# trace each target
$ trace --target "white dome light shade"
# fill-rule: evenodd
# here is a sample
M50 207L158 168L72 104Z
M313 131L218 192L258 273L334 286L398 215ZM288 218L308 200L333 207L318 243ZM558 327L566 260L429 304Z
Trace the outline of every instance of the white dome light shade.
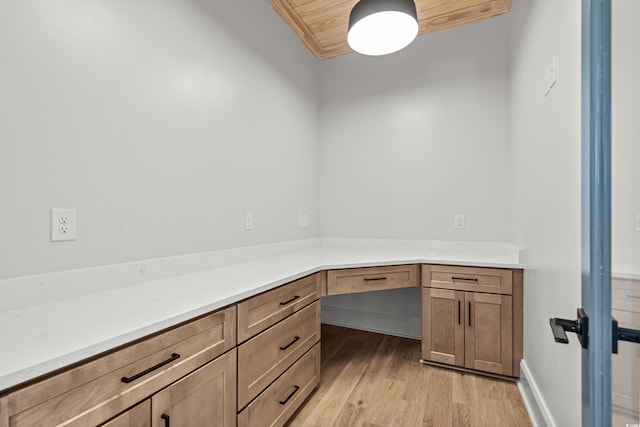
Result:
M362 0L355 5L350 14L348 35L347 40L349 45L354 51L366 55L377 56L389 54L400 50L407 46L414 40L418 33L418 25L415 4L413 0Z

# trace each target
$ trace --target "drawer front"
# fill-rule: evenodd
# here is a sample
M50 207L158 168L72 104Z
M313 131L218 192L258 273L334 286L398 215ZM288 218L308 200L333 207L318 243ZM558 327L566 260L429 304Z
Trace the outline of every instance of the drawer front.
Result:
M433 265L422 265L422 280L423 286L437 288L477 292L511 295L512 291L513 275L511 270L506 269L484 268L453 266Z
M624 279L612 279L612 308L619 310L640 313L640 281Z
M261 394L238 415L238 427L282 426L301 405L319 383L320 377L320 343L318 343Z
M396 266L373 267L331 270L327 272L327 289L328 295L346 294L351 293L391 289L420 286L419 271L419 265L400 265Z
M321 274L317 273L295 281L251 298L238 304L238 341L242 342L254 336L311 303L320 297L321 287Z
M320 303L317 301L238 347L238 410L245 406L288 368L302 355L320 340Z
M235 346L236 321L236 310L233 306L156 335L17 391L8 395L9 426L76 426L97 425L128 408Z

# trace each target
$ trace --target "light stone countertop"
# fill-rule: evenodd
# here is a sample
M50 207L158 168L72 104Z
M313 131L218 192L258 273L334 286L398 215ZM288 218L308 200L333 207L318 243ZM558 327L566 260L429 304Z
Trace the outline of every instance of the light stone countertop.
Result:
M187 320L223 307L313 273L327 269L420 263L446 264L506 268L524 268L512 251L463 251L458 255L446 250L441 255L418 247L403 249L389 244L385 249L326 247L321 246L291 252L172 277L126 286L119 286L97 292L0 311L0 391L9 388Z

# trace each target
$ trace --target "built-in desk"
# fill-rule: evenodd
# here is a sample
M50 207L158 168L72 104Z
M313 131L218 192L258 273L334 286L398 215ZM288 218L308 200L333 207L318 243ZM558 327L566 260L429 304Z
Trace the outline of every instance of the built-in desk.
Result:
M397 249L387 250L332 248L314 248L179 276L115 288L25 307L15 307L0 313L0 396L22 388L24 384L36 384L40 378L50 378L82 362L99 360L106 354L113 354L114 349L128 349L129 343L146 342L148 337L172 332L174 325L180 325L191 334L200 334L200 328L190 328L191 319L200 319L213 313L234 313L227 322L235 322L236 304L270 290L314 274L320 278L321 294L358 291L368 289L385 289L385 282L391 287L420 286L418 266L423 264L505 268L521 268L519 264L505 257L481 255L475 257L435 256L419 249L401 250ZM230 361L235 360L235 348L222 355L219 363L208 368L212 374L229 378ZM0 397L0 427L10 425L4 416L13 410L5 398ZM208 381L202 373L192 379L194 386L200 381ZM3 288L6 283L0 283L0 296L13 292ZM236 385L223 382L220 391ZM40 280L40 285L46 287L46 281ZM187 381L182 388L192 386ZM136 417L141 410L136 406ZM375 267L370 270L361 270L366 267ZM211 353L213 357L221 353Z

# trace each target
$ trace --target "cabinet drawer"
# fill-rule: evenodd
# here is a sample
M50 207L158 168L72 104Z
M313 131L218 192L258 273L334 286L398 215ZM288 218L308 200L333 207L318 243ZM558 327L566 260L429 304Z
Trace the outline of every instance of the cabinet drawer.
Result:
M328 295L346 294L351 293L420 286L419 273L419 265L413 265L405 265L378 267L357 268L333 270L328 271L327 280L327 285Z
M477 292L481 292L511 295L513 279L512 271L507 269L484 268L455 266L433 265L422 265L422 282L423 286L428 287Z
M78 426L97 425L137 403L235 346L236 310L233 306L155 335L16 391L7 396L10 426Z
M251 298L238 304L238 341L242 342L259 333L314 301L320 298L321 274L317 273L295 281Z
M238 427L282 426L301 405L319 383L320 379L320 343L318 343L261 394L238 415Z
M625 279L612 279L612 308L619 310L640 313L640 281Z
M288 368L320 339L320 303L317 301L243 344L238 349L238 410L245 406Z

